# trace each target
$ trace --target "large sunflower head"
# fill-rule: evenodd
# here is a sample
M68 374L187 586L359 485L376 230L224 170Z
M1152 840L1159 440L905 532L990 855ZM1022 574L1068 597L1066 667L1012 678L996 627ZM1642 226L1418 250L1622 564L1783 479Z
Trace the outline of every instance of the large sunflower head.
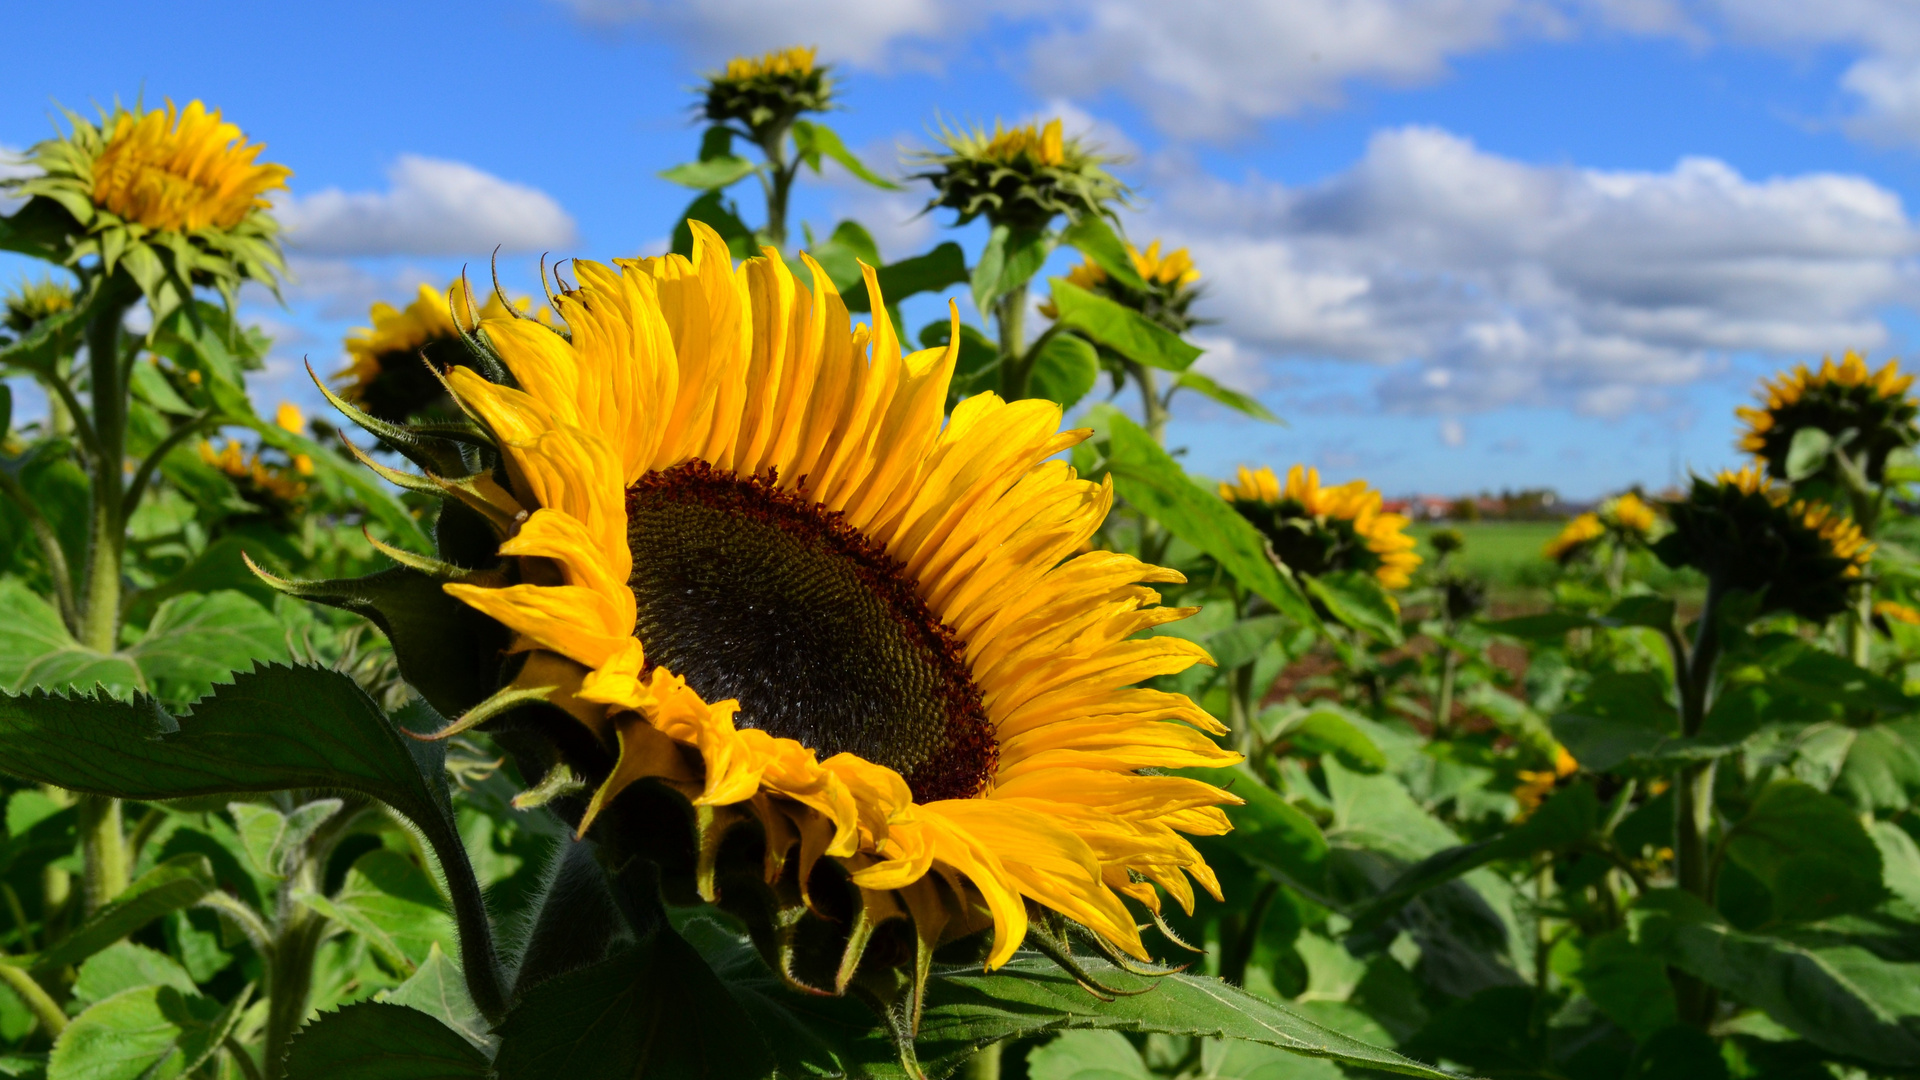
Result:
M756 57L736 57L730 61L724 71L711 73L703 89L705 118L716 125L732 121L743 124L756 139L783 131L802 113L823 112L832 107L833 82L828 65L817 64L815 47L795 46Z
M1128 189L1104 167L1118 159L1102 154L1080 138L1064 136L1062 120L1054 119L1042 125L1029 124L1009 129L997 122L991 135L982 128L943 129L939 135L940 149L920 152L914 157L928 169L914 177L931 182L936 193L929 206L955 209L961 226L983 215L992 223L1020 230L1041 231L1057 216L1079 217L1112 214L1111 205L1124 199Z
M77 299L75 290L68 284L45 277L40 279L23 279L0 300L0 325L15 336L24 337L40 322L73 309Z
M1405 588L1422 559L1415 551L1417 541L1404 531L1409 522L1404 515L1383 512L1381 494L1360 479L1334 487L1322 487L1316 469L1296 464L1290 471L1284 488L1270 467L1254 470L1241 466L1236 481L1220 484L1220 496L1264 533L1277 559L1298 573L1319 574L1348 570L1370 573L1386 588Z
M464 282L456 281L444 292L422 282L412 302L400 310L382 301L373 304L368 317L373 326L350 331L344 342L351 363L336 374L340 396L376 418L396 423L427 412L449 412L454 409L436 372L471 361L465 331L475 325L474 302ZM530 300L522 299L509 303L495 292L478 311L481 318L512 318L530 308ZM542 321L550 320L550 313L543 307L535 317Z
M1114 300L1141 313L1176 333L1186 333L1196 322L1188 311L1201 294L1197 284L1201 276L1185 247L1162 256L1160 241L1154 240L1144 252L1128 242L1126 249L1130 260L1146 287L1144 293L1114 279L1101 267L1088 259L1070 269L1067 278L1070 283ZM1048 300L1041 305L1042 313L1057 319L1057 312Z
M65 218L59 226L68 236L63 256L69 266L94 258L107 273L123 266L160 317L185 300L194 286L214 287L232 304L242 282L250 279L275 288L283 263L267 194L284 188L291 171L277 164L257 162L264 145L247 141L239 128L196 100L179 110L170 101L164 110L116 107L95 124L68 112L71 132L39 143L28 152L38 174L0 183L18 195L46 202L20 211L43 220L47 213Z
M420 565L497 635L437 632L395 637L403 667L447 666L452 640L504 643L499 693L429 692L442 710L465 709L448 732L487 722L536 776L556 760L590 781L590 798L555 803L577 829L623 859L639 853L661 866L669 895L718 903L747 921L776 971L817 993L898 985L917 996L933 947L987 929L986 962L1003 964L1030 931L1074 921L1104 949L1144 957L1134 904L1157 910L1162 889L1184 906L1216 880L1185 835L1225 832L1225 791L1163 771L1238 761L1207 737L1225 729L1185 697L1133 685L1209 660L1179 637L1134 635L1192 612L1159 606L1154 584L1182 576L1116 552L1079 553L1111 507L1112 487L1080 479L1059 455L1089 433L1060 430L1057 404L973 395L942 424L955 349L905 353L880 301L871 327L854 326L830 279L809 259L811 290L772 249L736 268L719 236L695 221L695 255L572 265L579 285L557 297L565 335L535 321L483 315L476 337L501 370L454 367L447 383L498 452L478 467L397 480L455 496L441 523L443 562ZM286 584L287 589L344 603L352 585ZM474 647L475 662L500 664L497 646ZM686 810L678 828L657 816L669 804Z
M1878 484L1883 478L1887 457L1896 449L1913 446L1920 437L1915 415L1920 409L1908 394L1915 376L1901 373L1896 359L1875 371L1868 368L1862 355L1849 351L1838 365L1826 358L1817 372L1803 365L1762 382L1762 408L1739 408L1738 413L1747 425L1738 446L1759 458L1772 478L1789 481L1787 458L1797 433L1816 428L1834 439L1842 451L1861 457L1868 480ZM1835 480L1835 465L1830 460L1822 475Z
M1762 595L1762 611L1788 611L1811 621L1822 621L1847 609L1849 594L1869 563L1873 548L1853 522L1824 503L1793 499L1787 489L1772 484L1758 466L1721 473L1712 481L1697 477L1686 496L1666 504L1673 529L1652 548L1668 566L1692 566L1718 587L1743 590Z

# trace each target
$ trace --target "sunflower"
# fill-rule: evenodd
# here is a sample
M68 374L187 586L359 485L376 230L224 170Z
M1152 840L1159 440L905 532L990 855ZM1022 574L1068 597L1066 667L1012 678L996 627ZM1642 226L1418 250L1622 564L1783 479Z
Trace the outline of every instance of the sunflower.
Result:
M1624 536L1648 537L1659 522L1657 511L1634 491L1628 491L1602 505L1599 513L1601 518L1609 528Z
M446 572L445 592L508 631L521 666L509 684L445 729L451 735L535 697L562 707L581 740L609 755L575 827L606 845L651 843L667 831L630 818L665 789L697 808L698 896L743 913L778 972L819 992L844 992L860 967L864 928L899 917L923 960L938 942L991 927L988 967L1004 964L1030 930L1065 916L1125 955L1147 955L1126 897L1157 912L1159 887L1190 909L1194 880L1217 897L1217 880L1185 835L1222 834L1229 793L1163 770L1237 762L1208 737L1226 730L1184 696L1131 685L1211 660L1178 637L1133 635L1193 613L1159 606L1152 583L1183 581L1179 573L1104 550L1075 555L1112 506L1111 484L1083 481L1057 456L1090 433L1060 430L1058 405L974 394L941 424L955 348L905 354L880 302L872 327L853 327L833 284L810 258L811 293L772 249L734 269L723 240L695 221L696 256L573 263L579 285L556 300L567 335L530 320L483 315L478 333L511 373L512 387L460 366L447 376L453 396L498 442L501 464L462 478L400 478L416 487L435 482L491 522L503 563L496 569ZM825 863L853 886L855 911L834 924L847 951L813 975L796 956L806 934L765 920L746 889L761 884L800 913L816 907ZM764 840L749 883L714 869L730 829L748 822Z
M351 330L343 343L352 361L333 376L340 381L340 396L380 420L397 423L424 412L451 410L452 405L434 371L469 362L462 328L474 324L472 301L461 282L456 282L443 292L422 282L413 301L403 310L379 301L370 308L371 327ZM498 294L490 296L480 311L481 317L512 317L506 304ZM513 311L526 312L531 302L523 299L514 302ZM543 307L536 318L547 321L551 314Z
M71 266L93 256L108 273L123 265L160 318L185 301L195 285L216 287L232 306L241 283L250 279L274 288L283 265L267 194L285 188L290 171L283 166L256 161L264 147L247 141L239 128L197 100L178 110L170 101L164 110L116 108L97 125L68 112L72 133L36 144L28 153L39 174L0 184L33 201L16 216L80 238L63 243L62 261Z
M1788 457L1796 435L1805 430L1820 430L1834 439L1840 452L1860 456L1866 478L1875 484L1882 482L1887 458L1894 450L1913 446L1920 435L1915 423L1917 406L1908 393L1915 377L1900 372L1897 359L1872 372L1860 354L1848 351L1838 366L1828 357L1816 373L1803 364L1762 383L1763 408L1738 408L1737 413L1748 425L1737 446L1760 459L1773 479L1788 481L1803 479L1789 476ZM1823 472L1831 480L1834 465L1830 459Z
M1713 586L1762 594L1761 612L1789 611L1811 621L1820 622L1847 609L1849 592L1861 579L1874 549L1853 521L1823 502L1793 499L1788 489L1773 485L1758 465L1751 465L1737 472L1723 471L1712 481L1696 477L1687 496L1666 503L1673 529L1652 548L1668 567L1690 566L1705 573Z
M1597 513L1587 512L1578 515L1569 521L1560 532L1543 546L1542 553L1546 558L1565 565L1589 549L1608 534L1606 527Z
M1909 605L1889 600L1876 600L1872 606L1872 613L1888 623L1896 622L1911 625L1920 625L1920 611Z
M1188 310L1201 293L1195 286L1201 276L1185 247L1162 255L1160 240L1155 240L1143 251L1128 243L1126 247L1130 262L1146 286L1144 294L1113 280L1106 270L1088 259L1070 269L1065 279L1071 284L1106 297L1142 313L1175 333L1184 333L1195 324ZM1040 305L1041 312L1052 320L1059 317L1055 307L1049 299Z
M735 57L723 72L709 74L704 91L703 113L707 120L718 125L731 121L742 123L756 142L763 144L784 133L793 120L803 113L825 111L831 108L833 87L829 66L816 63L816 48L795 46L758 57Z
M1555 760L1552 769L1534 770L1523 770L1518 773L1519 785L1510 793L1521 806L1521 819L1531 816L1554 790L1579 770L1578 762L1564 746L1556 746Z
M48 277L37 280L23 279L0 303L0 326L18 337L25 337L39 323L56 315L73 310L77 298L73 287Z
M915 159L930 167L913 178L929 180L937 192L927 208L944 207L956 210L961 226L983 215L994 225L1037 232L1062 213L1074 219L1090 215L1111 215L1110 204L1126 197L1127 188L1104 168L1118 159L1102 154L1079 139L1064 136L1062 120L1054 119L1043 125L1029 124L1009 129L997 122L991 135L981 128L955 130L943 128L938 138L942 149L916 153Z
M1403 515L1381 512L1381 494L1360 479L1335 487L1321 488L1317 470L1297 464L1290 470L1284 490L1271 468L1240 468L1236 482L1220 484L1220 495L1264 533L1278 560L1298 573L1317 574L1348 570L1370 572L1386 588L1404 588L1410 583L1412 571L1423 561L1415 551L1416 541L1404 531L1409 522Z
M199 444L199 455L202 461L224 473L234 484L242 501L271 517L284 518L293 513L309 489L302 477L312 475L312 461L304 455L299 455L286 466L269 465L256 453L249 456L241 445L229 440L217 451L210 441L204 440Z

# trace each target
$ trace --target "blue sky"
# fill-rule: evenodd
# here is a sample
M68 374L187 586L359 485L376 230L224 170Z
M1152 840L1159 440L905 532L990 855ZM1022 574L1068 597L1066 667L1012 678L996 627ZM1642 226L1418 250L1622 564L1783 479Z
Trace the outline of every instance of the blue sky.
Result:
M288 304L252 297L247 311L280 341L256 396L317 402L299 363L338 367L341 336L376 298L400 299L504 243L503 279L526 291L539 252L602 258L659 250L688 194L654 175L693 153L692 86L732 53L810 41L841 68L845 109L829 120L873 164L897 172L897 147L924 144L938 117L986 121L1056 114L1133 157L1124 174L1142 193L1129 232L1191 246L1207 279L1207 370L1258 394L1289 426L1253 424L1196 399L1179 402L1170 436L1196 471L1220 475L1239 463L1315 463L1335 480L1363 475L1393 494L1550 485L1575 498L1730 463L1734 408L1778 365L1852 347L1903 355L1920 332L1919 235L1907 209L1920 195L1920 6L1901 0L1293 0L1271 3L1019 0L713 0L695 7L634 0L527 0L440 5L101 4L82 22L43 5L9 17L17 49L0 72L0 146L20 149L48 133L50 107L136 96L208 100L293 170ZM872 226L890 260L944 239L944 217L914 219L922 193L886 196L834 172L803 187L795 206L817 229L850 214ZM941 306L927 299L908 310L914 328ZM27 268L0 258L0 281Z

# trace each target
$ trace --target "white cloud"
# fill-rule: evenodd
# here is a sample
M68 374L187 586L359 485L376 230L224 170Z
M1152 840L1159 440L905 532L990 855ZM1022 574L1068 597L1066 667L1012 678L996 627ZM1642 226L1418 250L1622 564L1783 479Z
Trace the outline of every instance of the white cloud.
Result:
M782 0L704 0L696 4L677 3L672 0L558 0L586 22L608 25L642 22L661 25L697 51L723 59L730 55L784 48L798 42L818 45L825 59L846 61L865 67L883 67L905 39L927 41L948 36L967 15L968 5L946 0L816 0L802 5Z
M1805 51L1814 47L1835 45L1864 52L1841 77L1841 87L1855 99L1858 110L1845 121L1849 133L1869 141L1920 145L1920 4L1906 0L1694 0L1697 5L1716 17L1730 37L1788 51Z
M1448 418L1441 421L1438 431L1439 440L1444 445L1451 448L1456 448L1464 445L1467 437L1464 425L1458 419Z
M1717 160L1692 158L1658 174L1531 165L1483 152L1466 139L1435 128L1410 127L1378 133L1356 166L1316 185L1294 188L1258 181L1238 185L1196 175L1175 158L1149 163L1162 194L1131 232L1191 245L1209 291L1201 309L1244 348L1273 357L1338 358L1384 365L1380 396L1389 408L1454 416L1512 404L1556 405L1603 415L1658 404L1663 392L1720 370L1729 353L1749 351L1789 356L1882 346L1888 335L1877 308L1920 297L1914 262L1920 239L1896 195L1862 178L1825 173L1751 181Z
M504 252L528 252L570 246L575 238L575 222L553 198L534 188L504 180L465 163L402 154L389 172L390 188L384 192L346 192L335 188L286 200L278 209L290 249L323 256L409 255L414 256L482 256L499 246Z
M30 176L36 173L37 169L28 163L23 151L18 150L4 143L0 143L0 180ZM24 200L0 194L0 215L12 213Z

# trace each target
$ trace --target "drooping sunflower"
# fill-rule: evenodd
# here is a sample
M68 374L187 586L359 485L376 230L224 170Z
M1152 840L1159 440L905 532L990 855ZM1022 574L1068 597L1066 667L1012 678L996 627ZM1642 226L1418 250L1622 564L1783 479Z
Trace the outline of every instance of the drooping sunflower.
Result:
M1297 464L1290 469L1284 489L1272 469L1240 467L1236 482L1222 482L1219 495L1264 533L1278 560L1298 573L1315 574L1352 570L1370 573L1386 588L1405 588L1422 559L1415 551L1416 540L1404 531L1409 522L1404 515L1383 512L1381 494L1361 480L1323 489L1316 469Z
M1690 566L1703 572L1715 587L1744 590L1763 596L1761 611L1789 611L1810 621L1821 622L1847 609L1851 590L1862 577L1874 549L1853 521L1823 502L1793 499L1789 489L1771 483L1759 466L1749 466L1737 472L1723 470L1712 482L1696 476L1688 495L1665 504L1673 529L1652 548L1668 567Z
M1840 451L1860 459L1868 481L1881 483L1887 458L1894 450L1913 446L1920 438L1915 416L1920 410L1908 393L1915 376L1900 373L1898 360L1891 360L1877 371L1869 370L1862 355L1849 350L1837 365L1828 357L1816 373L1803 364L1762 383L1763 407L1736 410L1747 426L1737 446L1759 458L1772 478L1786 482L1804 478L1789 477L1788 456L1796 435L1814 428L1836 440ZM1831 480L1838 477L1831 457L1820 474Z
M945 207L957 210L959 226L983 215L993 224L1023 230L1042 230L1057 216L1111 215L1111 204L1126 198L1128 189L1105 169L1117 159L1099 152L1080 138L1065 136L1062 121L1056 118L1043 125L1029 124L1009 129L997 122L991 135L979 127L956 130L943 128L938 138L942 148L912 155L928 169L912 178L930 181L936 193L928 208Z
M709 74L704 90L703 114L710 123L723 124L732 121L744 125L751 136L762 145L785 132L795 118L804 113L823 112L831 108L834 86L829 65L818 64L816 47L798 46L771 51L760 57L735 57L722 72Z
M401 310L381 301L373 304L368 317L373 326L350 331L344 342L351 363L335 374L341 397L381 420L398 423L425 412L452 412L452 404L434 371L469 362L463 331L474 324L472 300L462 282L455 282L444 292L422 282L413 301ZM483 318L509 316L507 302L497 295L489 295L479 314ZM515 311L526 312L531 301L523 299L514 302ZM543 307L537 316L544 321L550 315Z
M1104 550L1075 555L1111 507L1111 486L1082 480L1056 456L1089 433L1061 430L1058 405L973 395L941 426L954 348L905 354L879 301L873 326L853 327L833 284L814 263L811 292L773 249L735 268L719 235L695 221L695 256L573 264L578 284L556 300L565 333L509 313L483 316L477 334L511 373L512 387L460 366L447 376L453 395L499 446L500 469L403 481L437 485L490 522L501 562L467 558L465 571L438 564L447 592L510 634L511 681L448 728L449 735L539 698L570 715L561 756L592 777L592 797L574 810L580 833L614 846L661 842L672 830L628 820L665 789L697 808L697 894L741 913L780 974L817 992L846 992L875 925L899 919L922 985L933 946L990 926L989 967L1005 963L1028 932L1031 912L1074 920L1112 949L1147 955L1125 897L1157 912L1160 888L1188 907L1194 881L1217 895L1216 878L1185 836L1224 833L1229 793L1161 770L1237 762L1208 737L1226 729L1183 696L1132 685L1209 659L1180 638L1133 636L1193 611L1159 606L1152 583L1182 581L1179 573ZM832 920L840 952L821 970L800 959L828 867L851 885L852 908ZM750 881L715 870L737 825L761 837ZM750 891L757 885L798 915L773 925Z
M194 286L214 287L232 306L241 283L249 279L274 288L284 268L267 194L284 187L291 171L277 164L257 162L264 145L248 142L239 128L196 100L179 110L170 101L164 110L116 107L96 125L69 111L70 134L40 142L28 152L37 174L0 183L30 203L15 215L21 231L41 238L48 254L71 266L96 257L107 274L123 266L160 318L188 299Z

